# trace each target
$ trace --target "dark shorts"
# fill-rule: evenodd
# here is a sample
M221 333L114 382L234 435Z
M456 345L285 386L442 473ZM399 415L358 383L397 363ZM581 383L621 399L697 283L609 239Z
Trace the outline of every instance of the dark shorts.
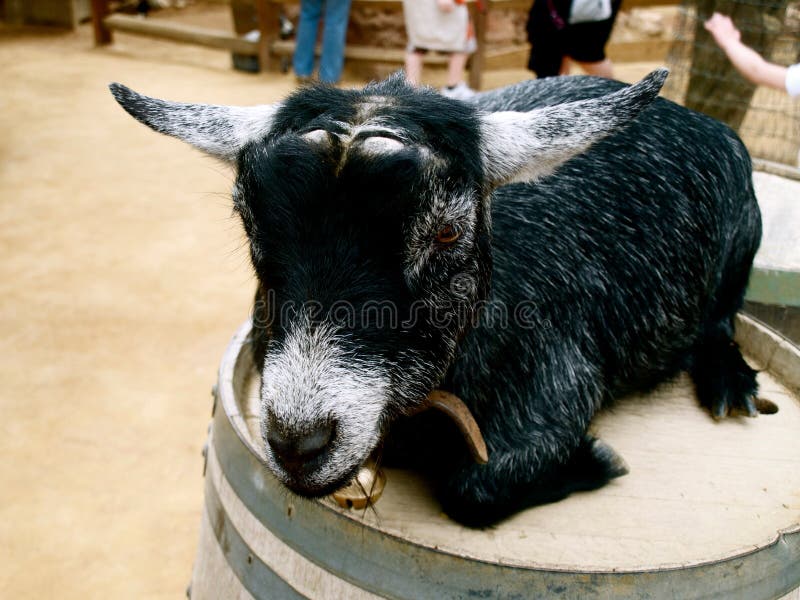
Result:
M528 38L532 46L528 67L540 77L557 76L559 72L563 57L567 56L579 62L600 62L606 58L605 49L621 4L621 0L612 0L612 17L603 21L581 23L573 25L566 23L569 13L570 0L535 0L529 14L527 26ZM559 28L551 15L550 5L556 9L564 24L563 28Z

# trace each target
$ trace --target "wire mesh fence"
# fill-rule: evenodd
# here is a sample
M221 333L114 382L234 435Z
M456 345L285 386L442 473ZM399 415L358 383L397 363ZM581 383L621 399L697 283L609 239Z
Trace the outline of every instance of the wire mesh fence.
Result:
M665 96L690 108L706 113L727 123L740 134L753 156L794 166L798 165L800 146L800 100L789 97L786 92L753 85L740 75L702 25L715 11L730 16L741 33L742 41L770 61L787 66L800 61L800 1L776 0L683 0L672 46L668 58L671 73L664 90Z

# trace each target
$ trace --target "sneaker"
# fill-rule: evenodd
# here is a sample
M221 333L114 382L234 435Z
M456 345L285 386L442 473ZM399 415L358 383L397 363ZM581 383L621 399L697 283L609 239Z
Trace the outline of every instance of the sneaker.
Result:
M463 82L461 82L452 87L445 87L441 88L440 92L443 96L454 99L463 100L468 100L474 97L477 93Z

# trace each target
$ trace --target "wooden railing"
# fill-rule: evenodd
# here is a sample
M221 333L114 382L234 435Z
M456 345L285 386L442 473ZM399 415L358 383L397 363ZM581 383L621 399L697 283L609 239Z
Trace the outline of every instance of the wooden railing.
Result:
M258 56L261 71L272 72L280 70L280 59L294 53L294 42L280 39L279 18L282 5L297 4L300 0L254 0L260 35L259 41L251 41L230 32L150 19L140 19L132 16L109 13L109 0L92 0L92 14L96 46L112 43L112 32L117 31L185 43L223 49L242 55ZM480 89L484 70L494 64L502 64L507 57L516 56L527 51L527 44L498 48L488 48L486 42L488 12L497 9L529 10L533 0L467 0L475 29L477 49L469 61L469 85L475 89ZM403 64L404 49L349 45L345 49L345 58L349 60ZM352 0L352 6L402 10L401 0ZM624 8L677 4L681 0L624 0ZM445 64L448 57L429 52L424 59L428 64ZM637 58L637 51L627 52L621 49L615 58L623 60ZM660 40L660 48L667 43Z

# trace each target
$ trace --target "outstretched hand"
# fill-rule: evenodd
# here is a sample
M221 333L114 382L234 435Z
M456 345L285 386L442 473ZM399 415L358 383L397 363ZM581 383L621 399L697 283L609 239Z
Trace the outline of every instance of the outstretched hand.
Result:
M757 85L763 85L780 90L787 90L787 81L788 72L787 67L767 61L753 49L742 43L740 32L729 17L715 12L704 24L706 30L710 32L719 46L737 70L749 81Z
M711 33L719 46L723 47L727 44L733 42L740 42L741 38L741 32L735 26L732 21L728 16L715 12L704 24L705 29Z

